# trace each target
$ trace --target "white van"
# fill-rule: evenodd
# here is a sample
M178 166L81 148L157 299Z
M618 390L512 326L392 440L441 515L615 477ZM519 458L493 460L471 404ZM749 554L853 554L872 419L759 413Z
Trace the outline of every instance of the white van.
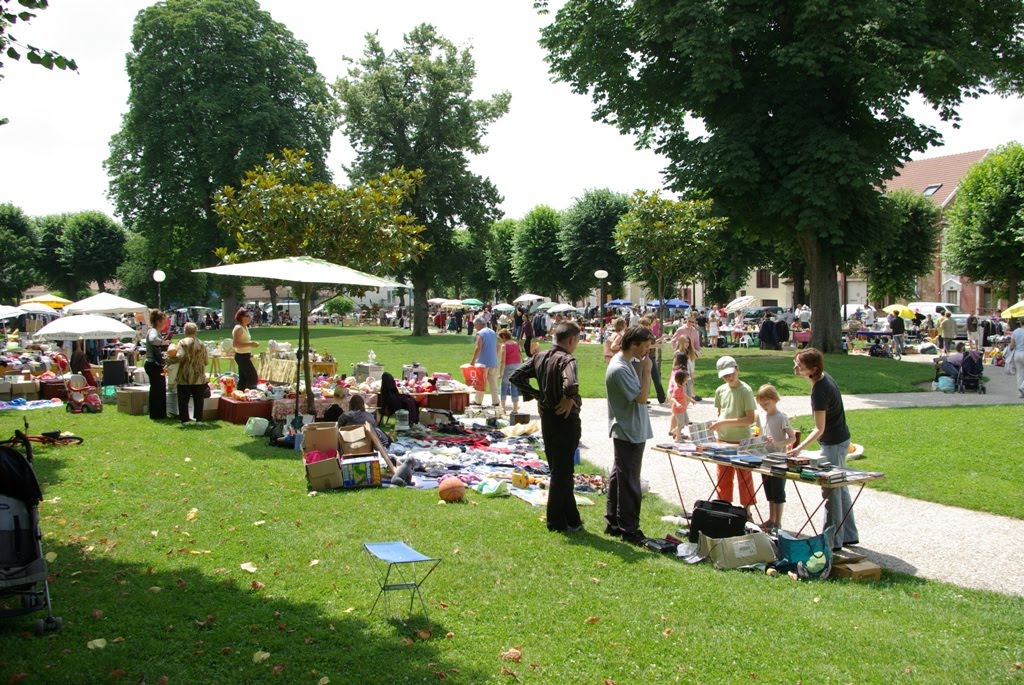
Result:
M946 311L949 311L957 326L957 339L967 339L967 333L966 323L968 316L958 305L949 303L939 302L911 302L906 306L911 310L919 313L924 316L930 316L938 323L939 318L944 317Z

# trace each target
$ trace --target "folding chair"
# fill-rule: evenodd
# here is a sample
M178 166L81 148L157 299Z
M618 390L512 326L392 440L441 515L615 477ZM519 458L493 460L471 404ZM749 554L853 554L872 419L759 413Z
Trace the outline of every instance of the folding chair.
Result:
M380 590L371 608L371 614L383 595L385 602L385 609L390 614L387 593L395 591L410 591L410 611L411 613L415 598L419 597L425 615L427 611L420 589L421 585L442 560L428 557L418 552L402 542L363 543Z

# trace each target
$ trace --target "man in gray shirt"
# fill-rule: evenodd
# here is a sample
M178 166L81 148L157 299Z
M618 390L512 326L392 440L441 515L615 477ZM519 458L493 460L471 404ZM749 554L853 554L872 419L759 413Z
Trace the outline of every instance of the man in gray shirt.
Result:
M647 404L650 389L652 361L648 353L655 338L650 329L637 325L628 328L623 335L621 349L609 362L605 377L609 420L609 434L613 438L614 465L609 478L606 512L606 534L619 537L633 544L641 544L645 536L639 526L641 502L640 476L644 449L647 440L653 437ZM633 360L639 362L639 373L634 367Z

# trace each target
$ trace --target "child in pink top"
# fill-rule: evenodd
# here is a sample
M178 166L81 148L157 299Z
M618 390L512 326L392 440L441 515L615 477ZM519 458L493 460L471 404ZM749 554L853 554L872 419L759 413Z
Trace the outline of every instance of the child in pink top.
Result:
M686 394L686 387L689 374L685 369L676 368L671 379L675 382L670 390L672 417L670 432L675 440L681 440L683 426L689 425L688 412L688 405L697 401Z

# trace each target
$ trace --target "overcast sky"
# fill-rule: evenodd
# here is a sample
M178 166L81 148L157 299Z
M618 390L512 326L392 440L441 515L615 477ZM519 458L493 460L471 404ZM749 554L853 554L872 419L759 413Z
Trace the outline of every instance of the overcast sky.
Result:
M418 23L430 22L457 45L470 47L477 65L476 97L485 97L504 89L512 92L511 112L492 126L486 140L489 152L473 161L474 170L490 177L505 198L503 209L510 218L518 218L539 203L565 210L585 189L606 187L622 192L660 187L664 161L649 151L636 151L632 139L590 119L591 105L587 98L571 94L565 84L551 84L537 39L539 28L549 20L534 13L530 0L487 2L476 0L380 0L376 2L321 0L260 0L262 7L304 41L329 83L345 70L342 56L359 57L368 32L378 31L387 50L401 46L402 35ZM123 64L135 15L153 0L55 0L28 25L14 27L18 41L55 50L78 61L79 74L51 71L6 59L0 86L0 117L7 116L12 122L0 128L0 202L12 202L31 216L93 208L114 214L106 195L108 179L102 164L126 106L128 83ZM996 146L1017 138L1024 122L1024 100L987 97L964 106L962 129L943 126L947 144L921 156L934 156ZM337 182L344 182L341 166L351 154L342 136L336 133L329 162ZM938 121L920 108L916 109L926 122Z

